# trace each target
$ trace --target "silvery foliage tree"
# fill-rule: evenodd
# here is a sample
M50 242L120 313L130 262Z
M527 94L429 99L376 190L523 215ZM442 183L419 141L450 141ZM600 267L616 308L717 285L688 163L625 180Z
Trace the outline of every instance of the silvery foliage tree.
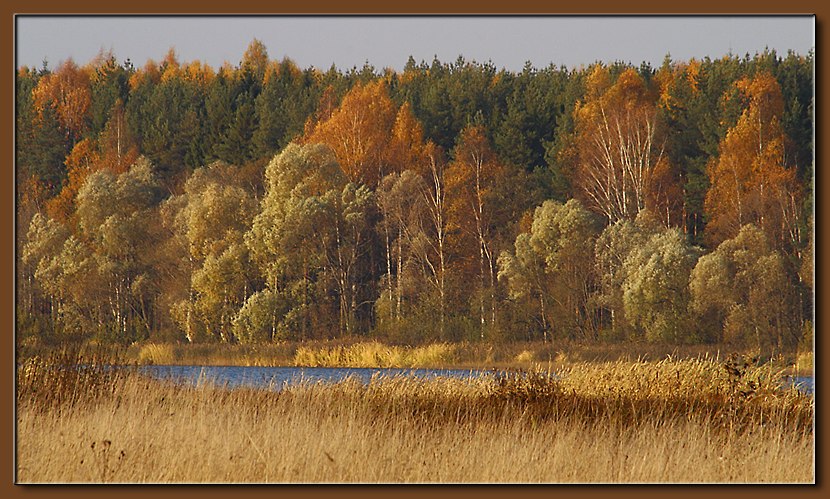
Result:
M634 247L623 264L622 271L625 277L622 284L622 300L627 321L649 341L685 342L692 339L689 335L693 333L689 326L688 306L689 300L689 276L699 256L699 251L688 243L686 236L678 229L666 229L647 238L644 244Z
M22 275L26 282L26 287L31 291L22 298L29 300L28 308L41 312L43 316L48 317L47 331L54 331L58 329L63 309L63 275L60 264L60 256L65 243L70 235L69 231L61 224L39 213L34 213L26 235L26 244L22 247L21 256Z
M367 187L348 182L330 149L318 144L300 145L291 143L266 167L266 193L244 241L265 284L265 288L251 296L236 318L234 324L239 337L249 339L274 339L296 333L304 337L311 331L313 308L323 306L329 292L337 297L340 333L353 333L358 299L358 264L363 255L368 228L367 213L374 202L372 193Z
M585 335L588 315L588 301L593 285L593 254L584 248L592 248L598 233L597 219L582 206L580 202L572 199L563 205L554 201L546 201L535 210L530 233L522 233L516 239L513 253L502 252L499 258L499 280L506 281L511 298L531 301L538 303L538 311L543 337L547 342L549 329L561 336L575 336L579 331Z
M235 182L236 168L223 162L215 162L194 172L184 185L184 192L167 200L163 209L166 220L180 249L182 263L187 267L188 288L171 301L171 314L188 339L193 342L214 340L233 341L232 319L244 302L251 288L250 278L251 272L248 251L243 238L249 228L257 207L253 198L245 188Z
M736 236L721 243L714 252L700 258L691 275L690 290L692 299L691 308L713 340L747 344L765 351L773 348L782 349L794 346L798 339L798 300L792 284L794 277L789 275L784 257L773 248L764 232L754 225L750 224L742 227Z
M65 335L83 337L95 334L103 338L119 341L130 341L146 336L152 328L155 273L154 264L154 247L158 237L153 221L162 194L148 160L140 158L128 171L118 175L106 169L93 173L85 181L77 193L75 219L77 223L75 232L40 214L34 215L29 228L21 260L25 274L36 283L45 297L52 329Z

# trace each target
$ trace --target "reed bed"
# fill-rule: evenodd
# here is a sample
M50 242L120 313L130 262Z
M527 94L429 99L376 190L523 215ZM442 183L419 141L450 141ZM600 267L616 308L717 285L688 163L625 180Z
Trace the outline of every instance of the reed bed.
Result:
M387 368L391 367L400 368L445 367L457 361L457 345L445 343L439 343L415 347L388 345L377 342L362 342L346 346L341 346L310 348L301 346L297 350L292 362L295 366L318 367L376 367Z
M77 383L58 381L63 372L46 369L54 358L23 365L18 372L18 481L24 483L355 483L661 483L814 483L813 397L778 387L773 370L737 359L721 363L706 359L632 363L578 364L560 372L496 372L482 379L446 379L374 378L367 386L352 378L336 384L304 384L276 392L248 389L227 389L206 383L194 387L147 379L127 369L114 376L104 369L93 370ZM55 395L49 390L70 391L73 396Z
M718 361L727 359L717 345L670 345L631 343L590 343L563 341L549 342L485 342L437 343L422 345L397 345L365 340L322 340L305 342L284 342L252 345L234 344L189 344L149 342L137 343L125 348L88 345L84 350L99 353L107 351L129 363L162 365L243 366L372 367L419 368L504 369L542 369L549 370L580 363L596 363L657 361L669 357L676 360L699 359L703 358ZM810 351L776 357L770 364L786 369L789 374L811 375L813 366L813 355ZM17 358L48 357L55 352L55 347L19 345Z
M132 347L127 350L127 355L140 364L171 365L230 365L254 367L282 366L290 365L296 350L296 346L289 343L255 345L223 344L183 344L161 343L144 343Z

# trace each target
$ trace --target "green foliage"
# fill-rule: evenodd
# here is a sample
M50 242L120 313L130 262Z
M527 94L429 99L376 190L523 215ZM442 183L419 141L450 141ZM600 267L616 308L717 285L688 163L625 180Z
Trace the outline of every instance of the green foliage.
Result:
M814 251L808 216L814 200L808 195L786 207L788 244L777 253L748 233L700 258L690 276L707 223L714 219L703 204L710 189L707 169L720 153L719 145L749 105L735 83L762 73L772 75L782 89L782 132L791 139L783 149L797 174L797 194L812 192L813 54L779 56L773 50L750 56L663 63L661 69L618 63L607 66L607 85L591 85L592 68L526 67L517 73L461 58L450 63L409 61L401 74L364 65L347 71L300 69L291 60L271 61L263 44L254 40L237 68L227 64L216 71L200 63L178 64L173 53L138 70L106 53L77 71L77 90L92 97L79 125L68 134L59 109L37 87L51 72L21 68L16 75L16 173L25 208L19 216L19 332L31 342L88 339L126 343L147 338L255 343L281 340L375 335L402 343L468 340L504 341L545 337L619 340L644 338L656 342L732 342L782 350L798 342L812 305ZM676 191L661 192L675 200L676 214L661 213L659 222L642 209L639 218L601 228L573 198L580 150L575 109L625 76L641 80L656 110L660 147ZM405 129L370 131L394 136L412 150L395 144L379 153L378 172L396 172L370 187L350 182L328 146L292 143L332 115L351 87L381 82L397 108L405 103L417 120L405 121ZM126 171L111 158L91 172L71 201L78 210L59 222L42 215L51 198L71 192L65 164L72 142L82 138L122 158L121 144L144 155ZM465 152L485 151L497 174L483 180L481 224L475 228L471 178L453 167Z
M95 73L92 78L91 89L91 101L90 112L91 118L90 135L95 136L101 133L110 117L112 109L118 104L127 102L130 94L129 83L129 70L116 62L114 55L105 56L101 53L101 59L95 66Z
M634 336L634 332L630 327L626 318L623 302L623 284L626 278L624 265L629 255L638 248L643 245L648 237L639 226L627 220L620 220L614 224L607 226L598 237L595 246L595 268L598 278L598 287L593 296L593 303L602 310L607 311L610 316L610 329L603 334L610 339L623 339Z
M278 290L283 285L280 280L297 278L322 264L320 241L313 233L322 223L325 213L325 203L319 194L328 192L338 183L342 185L345 179L330 150L320 145L301 146L291 144L270 162L265 171L266 193L261 202L260 212L254 217L250 231L244 237L253 259L267 283Z
M155 240L152 228L152 214L161 197L148 161L141 159L127 172L117 176L105 170L89 176L78 193L77 206L78 234L63 236L65 229L54 222L35 215L30 228L30 241L24 252L24 261L30 265L37 261L34 275L49 297L49 307L54 327L69 337L85 337L96 335L103 339L126 342L133 341L149 334L147 278L155 272L152 250Z
M725 241L713 252L700 258L691 275L690 289L692 298L691 307L696 314L704 318L708 333L716 339L738 344L747 345L767 353L771 350L788 350L795 347L800 336L797 321L799 305L792 285L793 281L780 254L772 248L763 232L753 225L745 225L735 238Z
M691 336L695 331L687 313L689 298L689 275L698 257L698 251L689 245L684 235L678 229L668 229L649 238L643 245L633 248L623 265L622 271L625 276L622 287L622 299L627 321L635 328L642 331L647 341L661 341L676 343L700 340Z
M586 335L590 331L588 304L589 292L593 285L593 254L584 248L593 248L599 229L596 218L582 206L580 202L572 199L563 205L554 201L546 201L535 211L530 234L517 235L514 254L503 252L499 258L499 279L507 282L509 292L512 299L529 299L539 303L540 325L546 341L549 328L559 337Z
M277 66L270 69L261 93L256 97L255 106L257 127L252 136L252 143L255 157L271 157L286 146L303 132L305 121L314 112L320 92L315 85L310 71L301 71L289 60L285 59Z
M233 331L235 336L243 344L265 343L287 338L290 334L290 330L287 326L285 318L289 311L289 303L285 297L270 289L255 293L249 297L233 320Z
M141 152L155 164L163 177L173 180L186 173L188 169L202 164L203 158L193 152L192 147L202 139L200 124L202 122L204 95L199 87L187 84L181 77L172 77L155 84L149 80L133 91L127 106L127 121L131 128L131 132L138 140Z
M19 180L34 176L46 185L51 194L57 194L67 174L64 160L70 149L55 112L52 106L47 106L38 113L34 108L31 95L37 81L32 77L24 79L18 77L17 96L17 111L15 131L16 153L16 163Z
M266 194L262 201L260 213L254 218L251 229L246 236L246 243L267 287L278 294L296 288L300 293L290 293L289 313L302 313L300 334L304 335L311 324L311 306L327 306L327 296L332 295L337 298L340 333L351 333L355 325L358 301L364 302L357 272L364 256L369 211L374 203L373 194L367 187L345 182L345 176L327 147L318 145L299 146L292 143L269 164L266 170Z
M186 262L189 267L189 286L187 290L171 290L171 300L176 323L190 341L233 340L231 320L244 302L252 285L252 272L248 247L244 243L244 238L256 210L256 204L248 191L241 186L240 169L222 162L214 162L191 175L184 186L184 193L167 200L165 204L167 223L174 231L174 237L179 243L179 262Z

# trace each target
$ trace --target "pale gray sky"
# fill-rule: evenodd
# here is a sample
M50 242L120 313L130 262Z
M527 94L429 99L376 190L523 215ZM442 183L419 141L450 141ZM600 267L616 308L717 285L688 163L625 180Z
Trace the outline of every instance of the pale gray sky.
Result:
M161 60L170 47L174 47L181 62L199 59L216 68L226 61L236 65L250 42L256 37L265 44L272 59L292 58L302 69L311 66L326 69L333 64L342 69L363 65L367 60L378 69L390 67L401 71L409 55L430 63L435 55L443 62L452 62L461 54L468 60L491 61L499 68L518 71L529 61L538 68L553 64L574 67L598 61L610 62L620 60L638 65L645 60L657 67L668 52L674 60L722 56L730 52L737 55L754 54L768 47L784 55L791 49L803 55L815 46L814 18L810 16L790 17L633 17L535 17L192 17L43 17L23 16L17 18L16 45L17 66L39 67L45 58L53 69L62 61L70 57L80 64L88 62L102 49L112 50L120 62L130 58L136 66L142 66L148 59Z

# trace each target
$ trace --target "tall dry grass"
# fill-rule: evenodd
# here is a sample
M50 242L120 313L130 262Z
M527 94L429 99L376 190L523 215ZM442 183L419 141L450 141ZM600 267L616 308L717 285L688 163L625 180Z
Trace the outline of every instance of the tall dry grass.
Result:
M457 361L457 346L452 344L440 343L414 347L390 345L386 345L378 342L361 342L350 345L326 347L309 347L301 346L297 348L292 364L296 366L317 367L350 367L413 368L431 367L436 368L446 367L453 364Z
M116 348L111 351L130 363L165 365L192 365L279 366L436 368L489 369L493 368L552 369L577 363L637 362L642 360L710 358L716 360L725 356L717 345L668 345L637 343L591 343L560 341L545 343L540 341L499 343L484 342L440 343L421 345L391 345L375 341L331 340L332 341L287 342L253 345L231 344L189 344L142 342L123 348ZM797 355L778 356L773 364L787 369L790 374L811 375L813 365L812 352L803 352ZM18 346L18 358L47 357L54 352L54 347ZM112 347L93 345L89 350L100 353Z
M253 345L227 344L188 344L154 343L150 342L136 345L129 348L126 353L129 358L141 364L170 365L217 365L254 366L261 367L290 365L297 346L288 343Z
M660 363L575 365L560 379L541 372L501 374L481 380L374 379L367 387L356 381L293 387L278 393L247 389L228 390L212 386L178 386L129 374L109 379L108 389L78 387L72 404L52 404L39 385L52 383L48 377L29 377L25 368L19 373L17 478L19 482L218 483L324 482L442 483L621 482L741 482L814 482L813 398L775 387L776 381L760 367L731 364L737 375L715 361L664 361Z

